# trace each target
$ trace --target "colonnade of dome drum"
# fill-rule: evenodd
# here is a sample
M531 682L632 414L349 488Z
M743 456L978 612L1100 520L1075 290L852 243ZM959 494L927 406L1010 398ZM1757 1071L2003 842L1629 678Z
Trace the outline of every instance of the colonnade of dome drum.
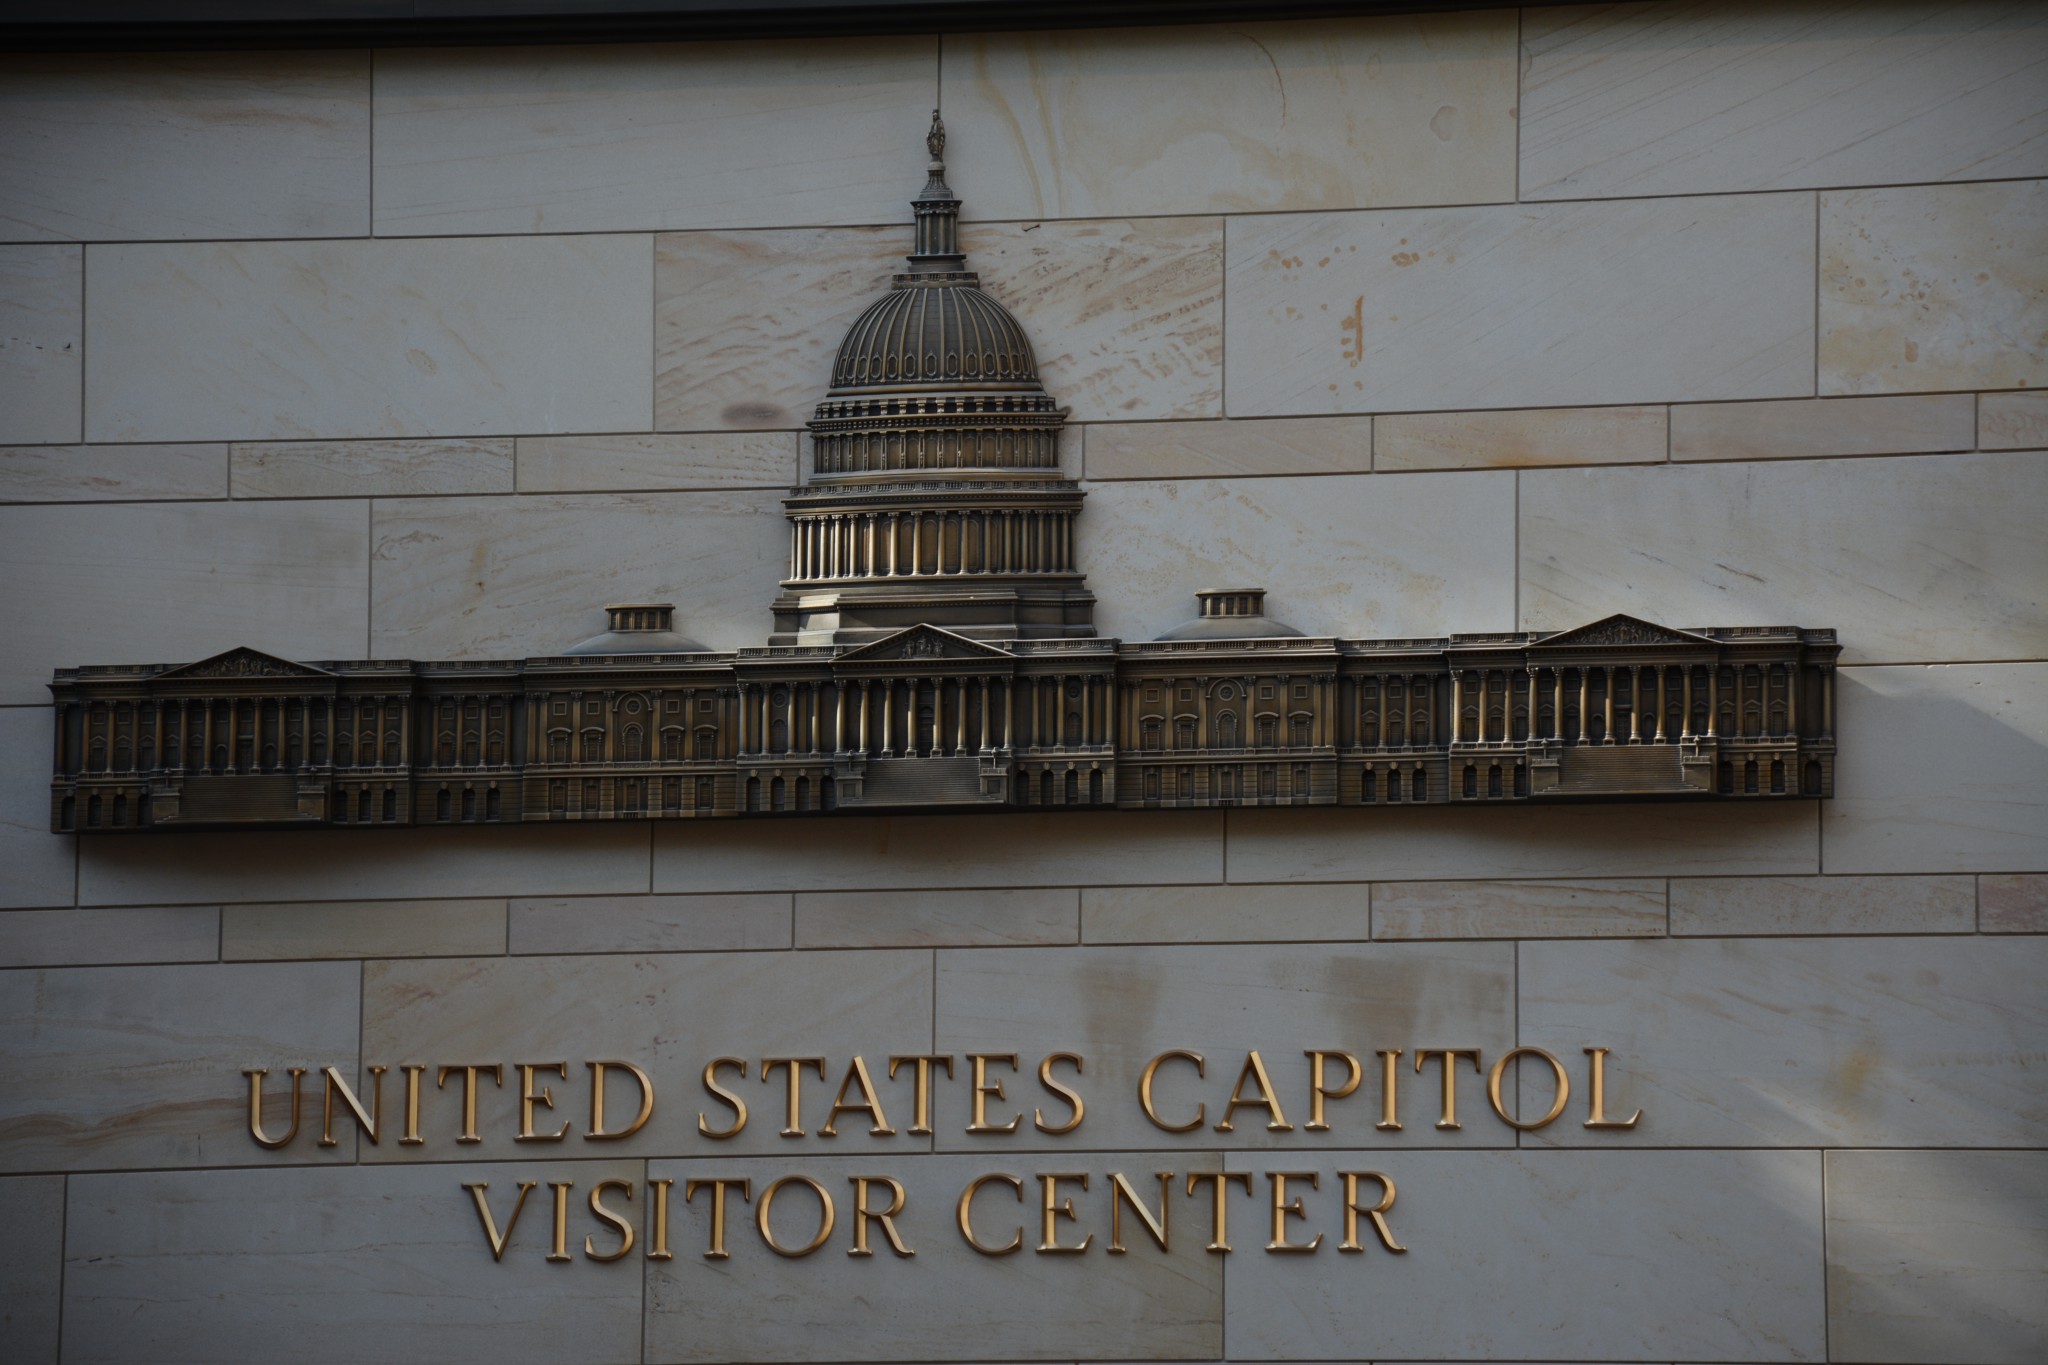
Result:
M948 510L874 511L791 516L790 579L815 582L838 579L1059 574L1079 573L1074 550L1074 510L966 509Z
M964 469L1054 472L1059 470L1057 440L1063 416L1050 396L1041 393L829 401L821 405L813 422L813 470L821 476Z

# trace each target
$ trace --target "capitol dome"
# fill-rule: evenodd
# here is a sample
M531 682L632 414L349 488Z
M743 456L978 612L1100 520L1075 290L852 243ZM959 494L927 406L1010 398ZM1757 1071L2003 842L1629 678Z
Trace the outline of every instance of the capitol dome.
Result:
M936 275L898 274L891 291L867 309L848 331L833 366L831 396L837 397L880 388L896 391L907 385L956 387L961 383L1023 387L1042 394L1032 349L1020 325L1002 305L978 288L972 271Z

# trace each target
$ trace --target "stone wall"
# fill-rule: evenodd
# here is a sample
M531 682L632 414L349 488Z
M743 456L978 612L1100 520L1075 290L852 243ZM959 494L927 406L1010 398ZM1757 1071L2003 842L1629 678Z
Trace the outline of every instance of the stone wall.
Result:
M663 47L8 58L0 62L0 754L0 1324L11 1361L1227 1359L2026 1362L2048 1352L2048 398L2048 22L2028 4L1774 5L1724 1L1169 29ZM676 600L680 629L718 649L762 642L785 551L779 507L839 335L896 265L932 105L943 103L970 261L1023 322L1072 421L1064 459L1089 490L1080 541L1105 633L1145 639L1186 617L1194 588L1262 583L1274 614L1308 631L1368 637L1567 627L1619 610L1674 624L1836 626L1844 642L1837 800L1763 805L1135 813L71 839L46 833L51 669L256 647L290 657L520 657L592 634L605 600ZM1525 1046L1567 1058L1577 1088L1562 1122L1518 1133L1463 1075L1461 1130L1436 1128L1435 1078L1405 1074L1402 1132L1382 1131L1375 1049ZM815 1257L772 1256L733 1193L729 1260L706 1259L709 1191L685 1204L682 1180L799 1174L837 1191L842 1225ZM291 1067L389 1068L377 1145L308 1090L300 1137L274 1152L250 1139L243 1068L268 1067L273 1134ZM911 1078L883 1058L1015 1052L1017 1135L968 1134L969 1077L937 1080L931 1135L907 1133ZM1154 1200L1156 1170L1253 1172L1230 1198L1236 1251L1208 1254L1209 1204L1174 1185L1165 1253L1123 1208L1124 1254L1109 1254L1112 1170ZM1089 1253L983 1258L952 1227L964 1182L1010 1171L975 1207L984 1238L1038 1233L1040 1174L1089 1172L1059 1233ZM661 1101L638 1135L587 1144L588 1059L646 1067ZM849 1258L851 1176L902 1178L910 1258ZM1396 1253L1344 1254L1339 1171L1368 1168L1397 1181ZM461 1081L422 1083L422 1144L401 1144L404 1065L496 1063L476 1145L458 1144ZM1213 1128L1248 1048L1263 1048L1295 1129ZM855 1053L865 1054L897 1133L814 1132ZM1369 1074L1321 1133L1303 1126L1309 1047L1356 1051ZM723 1143L697 1071L716 1056L747 1057L751 1127ZM1143 1120L1133 1090L1147 1057L1196 1050L1159 1082L1208 1125L1177 1135ZM776 1137L782 1081L759 1085L760 1058L817 1054L803 1140ZM518 1145L518 1062L553 1080L566 1142ZM1271 1170L1320 1173L1287 1233L1320 1252L1269 1255ZM1066 1111L1031 1068L1061 1050L1085 1058L1086 1127L1045 1134ZM1628 1131L1585 1128L1583 1047L1599 1045ZM536 1192L496 1262L463 1184L484 1182L501 1226L526 1180ZM651 1181L670 1180L673 1260L646 1261ZM603 1263L618 1237L583 1201L605 1179L642 1245ZM573 1182L568 1263L549 1262L551 1182ZM776 1226L800 1243L816 1201L786 1189ZM1525 1061L1526 1116L1550 1082Z

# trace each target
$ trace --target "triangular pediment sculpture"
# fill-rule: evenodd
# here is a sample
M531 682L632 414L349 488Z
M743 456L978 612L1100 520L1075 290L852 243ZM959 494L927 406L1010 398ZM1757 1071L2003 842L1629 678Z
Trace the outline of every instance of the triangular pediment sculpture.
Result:
M156 680L247 678L332 678L336 675L309 665L280 658L246 646L239 646L199 661L171 668L156 676Z
M895 662L906 660L997 660L1014 663L1016 656L1006 651L931 625L916 625L839 656L838 663Z
M1711 649L1716 647L1716 642L1705 637L1667 627L1625 614L1617 613L1601 620L1542 639L1534 647L1684 645Z

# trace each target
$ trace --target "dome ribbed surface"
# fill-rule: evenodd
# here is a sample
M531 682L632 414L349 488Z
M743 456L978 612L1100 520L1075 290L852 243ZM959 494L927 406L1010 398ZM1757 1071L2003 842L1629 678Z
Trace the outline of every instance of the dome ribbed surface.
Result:
M1021 326L1002 305L977 287L973 275L956 281L908 284L900 276L896 288L868 308L848 331L833 365L833 390L939 383L1039 383L1034 354Z

